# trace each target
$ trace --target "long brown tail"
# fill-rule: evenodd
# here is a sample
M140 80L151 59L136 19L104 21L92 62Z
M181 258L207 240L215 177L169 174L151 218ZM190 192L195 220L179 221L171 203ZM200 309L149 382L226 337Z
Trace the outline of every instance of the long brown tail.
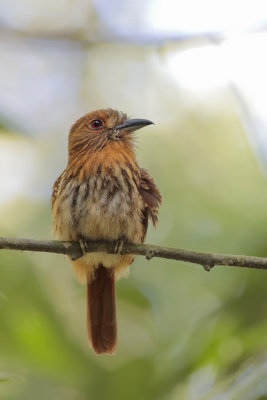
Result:
M95 271L95 277L93 281L87 283L87 326L89 338L93 348L97 354L106 353L113 354L115 351L117 340L117 331L116 308L115 285L114 273L113 268L106 268L101 264Z

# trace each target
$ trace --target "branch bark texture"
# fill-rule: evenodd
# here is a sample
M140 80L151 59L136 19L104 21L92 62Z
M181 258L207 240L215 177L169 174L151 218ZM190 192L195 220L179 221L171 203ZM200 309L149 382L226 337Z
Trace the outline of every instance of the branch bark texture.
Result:
M267 269L267 258L239 255L207 253L193 251L182 249L178 249L153 245L147 244L133 244L125 243L122 248L120 254L132 254L145 256L148 261L155 257L200 264L208 271L216 265L248 268L257 269ZM24 239L0 237L0 250L4 249L29 251L46 252L68 255L74 260L82 256L83 252L78 242L56 241L48 241L28 239ZM116 242L96 241L88 241L86 244L86 252L105 252L111 254L115 252Z

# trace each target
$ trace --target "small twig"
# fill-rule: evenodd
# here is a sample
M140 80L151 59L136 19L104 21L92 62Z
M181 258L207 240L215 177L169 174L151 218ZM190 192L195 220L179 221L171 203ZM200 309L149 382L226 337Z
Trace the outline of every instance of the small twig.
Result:
M125 243L120 254L132 254L145 256L148 261L154 257L177 260L199 264L203 266L206 271L209 271L214 265L241 267L257 269L267 269L267 258L239 255L214 254L210 253L197 252L188 250L165 247L146 244L129 244ZM83 253L78 242L56 241L46 241L27 239L21 239L0 237L0 249L20 250L44 252L48 252L68 255L74 260L82 256ZM97 241L88 241L86 244L86 252L105 252L110 254L114 254L115 242Z

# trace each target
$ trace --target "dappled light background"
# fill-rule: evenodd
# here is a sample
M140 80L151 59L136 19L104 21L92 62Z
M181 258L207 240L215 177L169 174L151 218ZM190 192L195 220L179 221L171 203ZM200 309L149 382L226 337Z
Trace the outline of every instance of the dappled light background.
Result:
M0 8L0 236L51 239L50 195L53 182L66 165L68 132L72 123L84 113L99 108L110 107L125 111L130 117L151 119L155 124L138 133L138 161L149 170L162 191L163 199L158 228L149 230L146 242L201 251L267 256L267 69L266 46L267 6L265 1L157 0L139 1L77 0L1 0ZM61 255L0 251L0 397L8 400L51 399L77 400L96 399L267 400L267 316L266 271L254 271L218 266L208 273L198 266L158 259L147 261L140 256L131 268L130 278L117 283L118 303L119 343L116 355L96 357L88 347L85 322L85 289L75 281L68 261Z

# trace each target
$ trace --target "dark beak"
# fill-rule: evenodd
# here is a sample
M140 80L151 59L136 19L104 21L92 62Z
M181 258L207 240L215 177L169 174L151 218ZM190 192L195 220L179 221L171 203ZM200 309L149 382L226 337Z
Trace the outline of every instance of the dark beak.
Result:
M154 124L152 121L144 119L131 119L127 120L122 124L118 126L117 126L113 129L119 130L123 130L129 132L135 131L148 125Z

